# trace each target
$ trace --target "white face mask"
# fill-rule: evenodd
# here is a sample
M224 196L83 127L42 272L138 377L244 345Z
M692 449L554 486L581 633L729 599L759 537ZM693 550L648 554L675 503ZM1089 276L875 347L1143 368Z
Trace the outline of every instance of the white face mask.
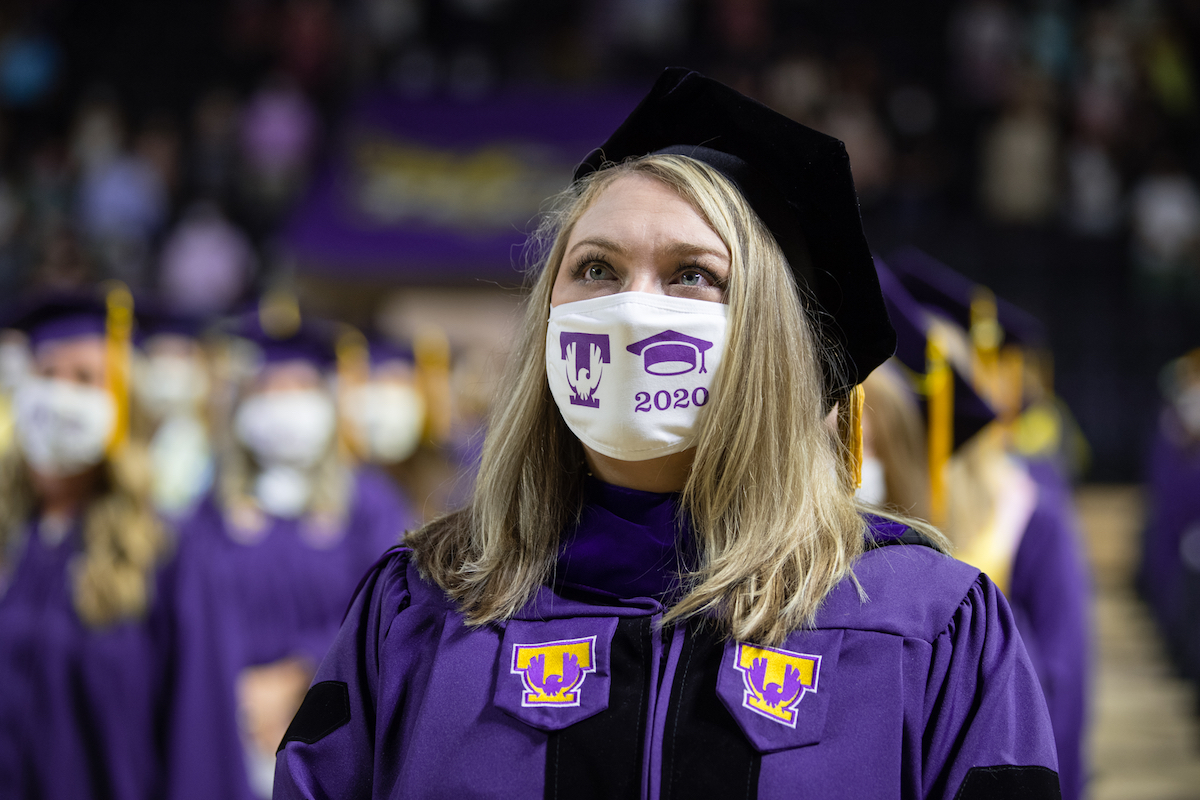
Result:
M546 364L550 390L567 425L584 444L603 455L626 461L641 461L675 453L694 446L698 420L710 398L710 388L724 352L727 308L726 304L640 292L625 292L564 304L551 309L546 340Z
M312 491L311 480L307 472L288 466L272 466L261 472L256 478L254 488L255 498L260 508L267 513L280 518L291 519L301 516L307 508Z
M326 453L331 443L335 428L335 409L332 401L326 392L314 389L270 392L249 397L238 406L233 423L235 435L252 453L264 469L281 466L304 470L314 467Z
M158 355L136 362L135 366L133 387L138 401L145 410L156 419L162 419L174 414L193 413L203 400L208 390L208 380L203 368L193 359L177 356Z
M418 448L425 421L425 402L413 386L391 382L373 382L351 388L346 394L346 415L356 441L368 460L378 463L398 463L407 459Z
M60 477L79 474L101 462L115 427L116 409L112 395L106 390L59 380L28 377L18 388L14 397L16 438L29 465L39 473Z
M10 392L15 390L30 374L32 362L32 357L28 348L23 342L0 342L0 391Z
M1200 385L1191 386L1180 392L1175 401L1176 409L1185 428L1193 437L1200 437Z
M861 471L861 484L855 493L856 498L865 503L873 505L881 505L887 498L887 493L884 468L880 460L872 456L864 456Z

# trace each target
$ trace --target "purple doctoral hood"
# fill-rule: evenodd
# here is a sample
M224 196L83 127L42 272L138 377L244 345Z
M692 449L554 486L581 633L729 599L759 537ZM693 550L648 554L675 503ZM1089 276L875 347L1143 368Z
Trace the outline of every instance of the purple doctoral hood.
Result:
M440 282L482 277L515 280L514 262L543 201L568 186L577 163L598 143L597 131L613 130L636 104L637 94L613 90L579 94L527 89L510 91L472 102L445 98L411 100L383 91L367 95L351 109L331 156L285 227L282 242L304 272L398 278L413 282Z

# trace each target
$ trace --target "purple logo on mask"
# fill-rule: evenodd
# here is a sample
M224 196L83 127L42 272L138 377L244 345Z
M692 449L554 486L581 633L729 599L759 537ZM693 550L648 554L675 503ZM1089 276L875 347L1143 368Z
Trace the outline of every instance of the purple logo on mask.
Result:
M561 332L560 337L562 359L568 362L566 368L567 379L573 393L570 402L575 405L598 408L599 400L594 396L602 376L603 364L610 363L610 347L608 335L576 332Z
M660 376L672 376L686 374L699 368L699 373L706 373L705 352L713 346L712 342L694 337L671 330L667 330L627 346L629 352L643 357L643 370L650 374Z

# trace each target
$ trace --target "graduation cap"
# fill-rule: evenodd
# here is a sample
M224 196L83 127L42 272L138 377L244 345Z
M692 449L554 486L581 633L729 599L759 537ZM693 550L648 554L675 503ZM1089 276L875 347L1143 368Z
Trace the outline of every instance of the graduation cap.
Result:
M896 360L903 365L910 376L918 380L926 376L930 367L929 339L931 326L929 318L920 305L883 261L876 258L876 266L886 306L897 335ZM955 451L996 418L996 411L975 390L959 370L948 364L952 377L953 417L952 446ZM927 393L919 391L923 416L928 420Z
M841 141L804 126L714 80L683 68L665 69L651 91L606 142L587 156L575 172L575 180L615 163L650 154L681 154L705 163L732 181L774 236L791 266L802 300L819 329L823 352L826 398L832 401L843 397L892 354L896 339L887 317L862 225L848 157Z
M940 524L946 517L945 470L951 454L996 419L996 413L947 359L928 314L880 259L875 262L887 309L897 334L898 343L895 360L902 364L917 393L921 412L926 424L931 508L934 521Z
M937 312L967 332L973 348L974 360L973 384L992 401L1006 422L1014 420L1028 402L1025 381L1025 366L1027 355L1041 356L1046 350L1046 329L1039 320L1011 303L996 297L990 289L956 272L927 254L913 247L905 247L895 252L886 262L895 270L898 279L919 303ZM1049 386L1049 373L1044 376Z
M136 343L140 346L153 337L163 335L176 336L192 339L198 339L211 321L203 316L177 310L167 305L160 300L148 297L138 297L136 314Z
M292 361L305 361L323 371L332 368L338 360L339 331L334 324L316 319L302 318L297 301L292 295L285 293L269 293L263 297L256 308L236 318L226 332L233 336L252 342L259 348L264 365Z
M31 348L35 350L44 344L88 336L102 337L105 343L105 377L116 406L116 420L108 448L109 453L125 442L129 428L129 397L131 342L135 326L134 299L127 287L118 281L109 281L102 286L91 289L49 291L32 295L19 304L3 323L3 327L22 331L27 335Z
M909 293L920 303L938 310L970 333L977 347L990 345L996 347L1013 344L1031 348L1044 347L1047 339L1044 325L1035 317L1009 302L997 297L986 287L961 274L924 252L910 245L894 251L886 260ZM999 326L989 331L986 326Z
M701 373L707 372L705 365L705 352L713 346L712 342L671 330L667 330L626 346L629 352L643 357L643 370L652 375L669 376L685 374L697 369Z

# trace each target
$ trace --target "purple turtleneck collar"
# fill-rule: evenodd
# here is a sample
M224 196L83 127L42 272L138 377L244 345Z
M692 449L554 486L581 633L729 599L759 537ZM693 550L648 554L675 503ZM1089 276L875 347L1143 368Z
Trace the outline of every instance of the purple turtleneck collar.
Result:
M578 526L565 532L557 566L556 583L596 590L622 598L651 597L661 600L679 588L680 557L693 551L690 527L680 521L679 493L656 493L618 487L589 477L585 479L584 504Z

